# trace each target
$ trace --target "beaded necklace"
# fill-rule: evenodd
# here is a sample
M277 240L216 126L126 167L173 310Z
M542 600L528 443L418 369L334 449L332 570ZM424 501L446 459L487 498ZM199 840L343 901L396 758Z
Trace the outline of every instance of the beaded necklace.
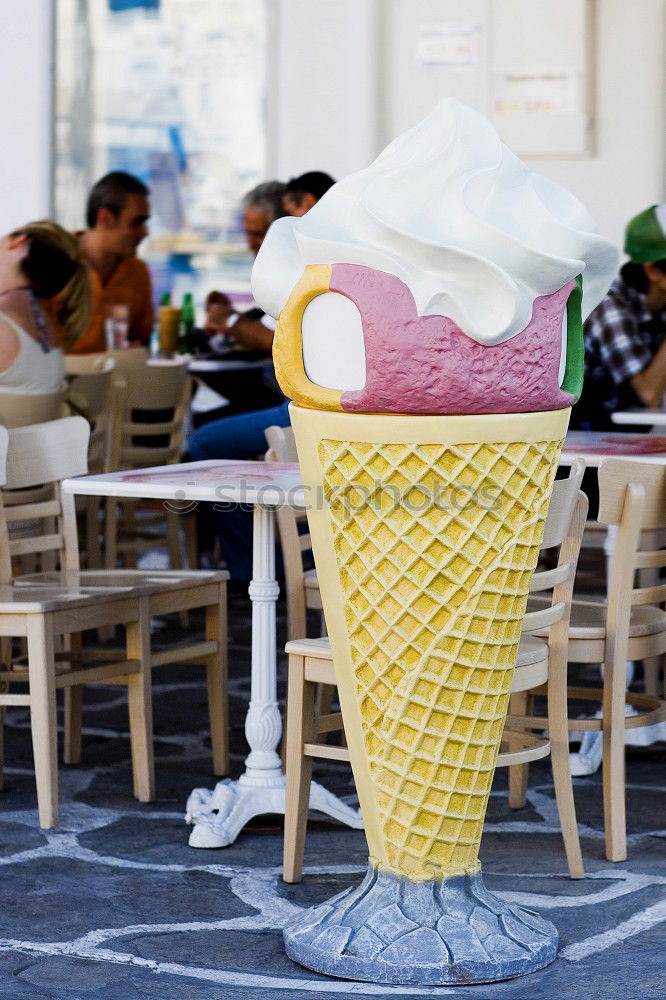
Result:
M23 290L27 292L28 300L30 304L37 333L36 338L44 353L50 353L49 333L36 297L30 286L16 286L16 287L0 292L0 297L15 291Z

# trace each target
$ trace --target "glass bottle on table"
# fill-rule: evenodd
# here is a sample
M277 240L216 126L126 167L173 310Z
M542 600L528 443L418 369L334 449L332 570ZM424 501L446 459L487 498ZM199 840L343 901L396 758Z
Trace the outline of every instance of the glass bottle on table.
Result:
M128 338L130 311L128 304L116 303L106 305L104 322L105 344L107 351L121 350L128 347Z
M192 293L185 293L183 297L180 320L179 342L178 349L180 354L193 354L194 344L195 314Z

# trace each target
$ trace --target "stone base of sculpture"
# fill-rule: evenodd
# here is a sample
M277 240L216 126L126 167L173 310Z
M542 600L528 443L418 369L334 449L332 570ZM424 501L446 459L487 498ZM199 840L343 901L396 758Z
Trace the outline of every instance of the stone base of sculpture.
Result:
M388 984L413 985L452 985L497 981L535 971L554 961L559 938L554 926L534 912L505 902L485 887L480 872L437 881L417 882L370 868L362 884L312 908L284 931L287 955L306 967L332 976Z

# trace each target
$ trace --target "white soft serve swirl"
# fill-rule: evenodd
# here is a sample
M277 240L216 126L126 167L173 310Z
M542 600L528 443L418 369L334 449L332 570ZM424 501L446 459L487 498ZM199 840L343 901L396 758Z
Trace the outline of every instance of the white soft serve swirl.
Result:
M253 268L252 287L255 299L267 313L277 317L307 263L350 263L373 267L396 275L411 289L420 315L441 314L452 318L466 334L485 345L509 339L529 325L534 298L555 292L578 274L583 274L583 315L588 315L605 294L618 265L618 251L610 241L597 234L592 219L577 198L547 178L531 171L501 142L493 127L482 115L451 99L441 102L425 120L393 141L369 167L338 182L303 218L279 218L268 232Z

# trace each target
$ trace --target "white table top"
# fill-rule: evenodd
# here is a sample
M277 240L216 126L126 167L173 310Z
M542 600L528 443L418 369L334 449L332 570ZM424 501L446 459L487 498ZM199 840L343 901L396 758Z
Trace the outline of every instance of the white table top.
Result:
M610 415L613 423L621 425L627 424L637 426L641 425L646 426L656 426L661 427L666 426L666 410L659 408L654 409L646 408L637 408L624 411L618 411Z
M210 460L144 469L78 477L64 480L62 487L66 493L130 498L221 502L238 502L269 507L290 506L303 509L306 505L306 493L302 485L299 466L295 463L279 463L256 461Z
M577 458L582 458L589 467L598 467L609 458L620 458L662 464L666 464L666 436L649 434L616 432L570 431L566 437L561 458L561 464L569 464Z
M231 371L264 368L272 365L272 359L268 357L250 361L241 359L225 358L200 358L177 355L170 356L157 355L148 357L147 364L156 367L171 367L186 364L189 372L193 374L216 373Z
M188 366L189 372L196 374L212 373L239 370L255 369L269 367L272 365L272 359L268 357L266 358L250 361L239 359L240 360L221 358L217 359L211 358L192 359Z

